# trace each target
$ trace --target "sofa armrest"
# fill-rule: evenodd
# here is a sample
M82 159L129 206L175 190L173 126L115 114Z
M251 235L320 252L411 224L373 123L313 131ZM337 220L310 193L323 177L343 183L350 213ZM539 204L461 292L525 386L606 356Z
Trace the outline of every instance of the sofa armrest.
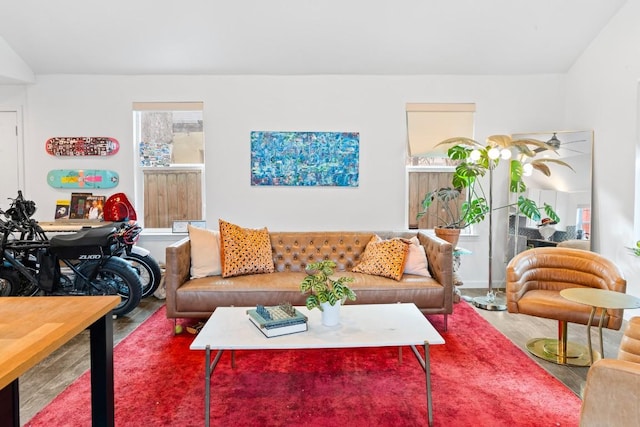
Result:
M589 370L580 415L580 427L613 425L622 426L640 425L640 407L637 403L640 399L640 364L623 360L611 359L602 359L595 362Z
M166 263L165 279L166 295L166 309L168 318L174 317L177 310L175 296L177 289L190 279L190 265L191 261L190 252L190 241L188 237L185 238L166 247L165 255Z
M453 246L448 242L433 235L423 232L419 232L417 236L421 244L424 246L428 262L429 270L433 278L445 288L445 307L449 307L452 313L453 301Z

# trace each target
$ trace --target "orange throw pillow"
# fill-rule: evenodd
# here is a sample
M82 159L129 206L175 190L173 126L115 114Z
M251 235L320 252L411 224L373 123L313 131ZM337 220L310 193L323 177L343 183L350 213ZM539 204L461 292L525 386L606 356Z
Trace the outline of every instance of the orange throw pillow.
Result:
M404 239L396 239L382 240L377 236L373 236L367 245L362 256L361 262L352 269L353 272L357 272L390 278L398 281L402 278L407 255L409 249L409 245Z
M272 254L271 243L268 231L266 227L261 229L253 229L243 228L237 225L221 220L219 220L220 238L220 253L222 268L222 277L230 277L251 274L266 273L270 273L275 271Z

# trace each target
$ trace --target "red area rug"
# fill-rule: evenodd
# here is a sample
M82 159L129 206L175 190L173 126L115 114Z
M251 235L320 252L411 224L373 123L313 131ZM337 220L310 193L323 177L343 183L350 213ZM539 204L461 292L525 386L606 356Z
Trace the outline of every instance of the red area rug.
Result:
M236 351L236 369L230 368L230 353L226 351L214 373L212 383L211 425L308 426L425 426L427 418L424 374L409 347L403 349L403 363L398 363L398 348L286 351ZM432 384L434 407L434 425L439 426L578 426L580 401L574 393L541 368L465 303L459 303L449 318L449 332L442 332L447 344L431 347ZM114 355L115 377L116 426L202 426L204 422L204 352L188 350L194 336L187 334L172 336L172 321L166 320L164 306L116 347ZM85 373L29 422L28 426L91 426L89 373ZM442 315L428 317L438 330L442 331Z

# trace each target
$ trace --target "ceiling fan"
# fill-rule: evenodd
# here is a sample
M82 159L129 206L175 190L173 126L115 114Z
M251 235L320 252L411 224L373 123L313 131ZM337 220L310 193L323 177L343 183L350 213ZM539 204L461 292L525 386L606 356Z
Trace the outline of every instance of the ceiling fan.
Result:
M565 157L573 155L584 154L585 152L583 148L579 143L588 141L584 139L569 141L562 141L557 137L557 133L554 131L553 136L545 143L549 146L561 157ZM549 150L549 149L542 147L533 150L537 153Z

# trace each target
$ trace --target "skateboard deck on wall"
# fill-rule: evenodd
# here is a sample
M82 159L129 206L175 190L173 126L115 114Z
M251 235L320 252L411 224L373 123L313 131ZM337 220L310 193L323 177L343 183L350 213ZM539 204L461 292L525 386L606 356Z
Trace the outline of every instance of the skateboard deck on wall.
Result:
M119 149L119 143L115 138L105 137L56 137L46 140L46 150L48 154L56 156L107 156L116 154Z
M117 172L109 170L89 169L59 169L50 171L47 176L47 181L50 186L54 188L67 189L76 189L80 188L93 189L105 189L117 187L119 180L119 176Z

